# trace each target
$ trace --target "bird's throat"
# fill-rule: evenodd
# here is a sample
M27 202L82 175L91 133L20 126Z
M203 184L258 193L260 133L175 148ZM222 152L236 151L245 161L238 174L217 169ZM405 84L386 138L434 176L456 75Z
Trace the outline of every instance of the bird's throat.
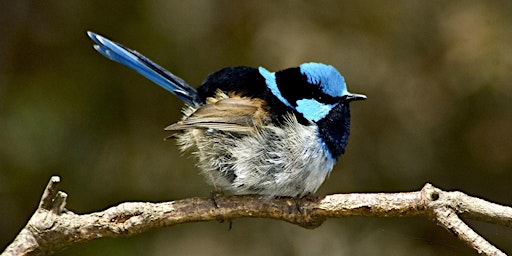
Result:
M347 144L350 131L350 110L347 102L342 102L331 110L327 116L321 120L317 122L319 129L319 133L321 138L325 144L333 159L337 159L341 155L344 153Z

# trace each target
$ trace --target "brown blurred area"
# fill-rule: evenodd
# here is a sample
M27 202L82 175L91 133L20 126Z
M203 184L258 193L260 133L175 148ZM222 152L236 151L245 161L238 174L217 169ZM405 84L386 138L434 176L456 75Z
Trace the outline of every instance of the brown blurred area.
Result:
M125 201L163 201L195 196L208 197L211 189L198 173L190 156L179 152L175 143L163 140L168 134L162 128L179 119L182 103L175 97L134 72L97 54L86 34L87 29L97 32L140 52L197 87L210 72L226 66L245 65L277 70L310 61L333 64L344 75L350 91L367 94L368 100L352 104L352 133L348 148L318 194L361 192L389 192L419 190L427 181L445 190L458 190L503 204L512 206L512 1L162 1L46 1L6 0L0 3L0 249L9 244L36 208L43 189L52 174L61 175L61 189L69 194L67 208L78 213L97 211ZM474 255L472 250L426 218L355 218L331 219L315 230L306 230L284 222L256 219L236 219L230 232L226 223L205 223L187 224L120 239L104 239L70 247L58 255ZM470 225L501 249L512 253L512 230L471 220Z

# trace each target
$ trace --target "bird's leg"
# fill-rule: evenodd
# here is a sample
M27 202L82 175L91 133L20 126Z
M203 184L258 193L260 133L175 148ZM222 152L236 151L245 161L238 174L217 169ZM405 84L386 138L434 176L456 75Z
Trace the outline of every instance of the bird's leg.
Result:
M222 197L224 196L224 192L223 194L222 190L216 188L216 186L214 186L215 188L211 193L211 199L215 207L215 208L219 208L219 204L217 202L217 198Z
M304 213L304 210L302 209L302 205L304 202L311 201L317 201L319 198L320 197L313 194L310 192L309 191L306 195L300 196L300 195L293 197L295 204L296 209L300 214Z
M220 207L217 201L217 198L225 196L224 195L224 192L223 194L222 190L215 188L215 189L211 191L211 199L215 207L216 208L220 208ZM228 231L232 229L232 223L233 223L231 219L228 219ZM222 223L227 220L223 219L219 219L219 222Z

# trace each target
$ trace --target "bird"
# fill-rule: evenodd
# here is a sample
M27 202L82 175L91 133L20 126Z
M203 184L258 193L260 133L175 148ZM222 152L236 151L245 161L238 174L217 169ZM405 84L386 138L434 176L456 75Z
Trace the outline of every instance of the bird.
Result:
M197 159L197 167L216 191L228 191L234 194L256 194L268 197L294 197L299 198L314 194L328 176L340 156L345 152L350 132L350 102L367 99L365 95L348 92L344 78L334 66L315 62L307 62L294 67L272 72L263 67L236 66L223 68L208 75L202 84L196 89L189 85L182 79L161 67L141 54L94 32L86 32L94 43L94 49L106 57L130 68L172 93L184 102L182 119L166 127L165 130L172 131L182 151L190 151Z

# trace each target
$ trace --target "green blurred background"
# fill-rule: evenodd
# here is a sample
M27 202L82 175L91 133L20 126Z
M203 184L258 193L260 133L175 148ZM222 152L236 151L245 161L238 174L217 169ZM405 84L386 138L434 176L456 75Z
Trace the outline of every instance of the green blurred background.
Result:
M6 0L0 3L0 208L0 250L10 243L35 209L41 194L51 175L61 175L61 189L69 194L68 209L78 213L98 211L125 201L164 201L196 196L207 197L212 189L196 171L192 157L179 153L174 142L162 141L168 134L162 128L179 119L182 103L172 95L134 72L97 54L86 36L87 29L102 34L144 54L197 87L210 72L226 66L242 65L261 66L277 70L312 60L332 64L345 76L351 91L368 95L368 101L353 103L352 135L346 153L317 194L361 192L392 192L418 190L428 181L445 190L459 190L499 203L512 205L512 1L166 1L55 1ZM70 247L58 255L469 255L476 254L464 244L424 217L404 218L351 217L329 220L316 230L306 230L284 222L256 219L236 219L230 232L226 223L195 223L157 230L129 238L99 240ZM512 230L470 220L470 225L501 249L512 253Z

